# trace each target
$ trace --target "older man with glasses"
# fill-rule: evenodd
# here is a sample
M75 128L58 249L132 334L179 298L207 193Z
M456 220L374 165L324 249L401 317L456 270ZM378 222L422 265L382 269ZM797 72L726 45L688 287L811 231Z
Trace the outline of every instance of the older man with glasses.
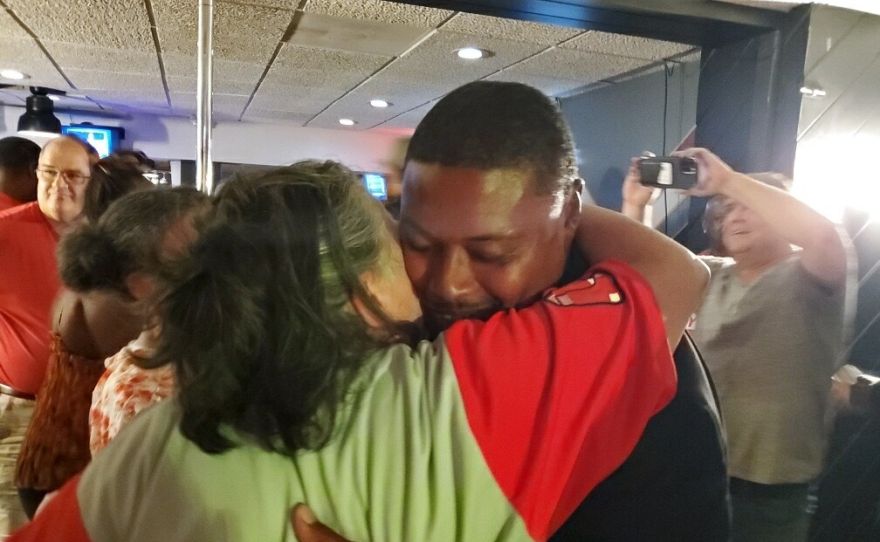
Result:
M74 138L63 136L49 141L40 154L37 170L37 201L0 212L0 536L7 534L26 520L12 479L22 439L33 411L34 399L43 379L50 352L50 310L60 287L55 258L55 250L59 237L74 228L82 219L87 186L91 175L92 155L87 145Z

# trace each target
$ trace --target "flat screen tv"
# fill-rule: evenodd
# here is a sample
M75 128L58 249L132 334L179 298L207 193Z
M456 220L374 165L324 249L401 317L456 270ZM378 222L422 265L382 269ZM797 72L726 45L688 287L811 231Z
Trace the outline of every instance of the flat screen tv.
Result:
M387 188L385 178L381 174L375 173L363 173L362 175L364 184L371 195L381 201L387 200Z
M115 127L107 127L88 124L81 124L79 125L62 126L62 134L74 136L90 144L97 150L100 157L105 158L118 148L120 139L124 136L121 128Z

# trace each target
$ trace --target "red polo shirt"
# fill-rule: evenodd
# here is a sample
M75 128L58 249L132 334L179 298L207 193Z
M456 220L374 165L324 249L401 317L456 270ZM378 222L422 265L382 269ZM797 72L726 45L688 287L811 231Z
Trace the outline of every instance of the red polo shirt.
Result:
M37 201L0 212L0 382L22 392L36 394L42 382L50 352L50 313L53 302L60 289L55 253L58 235L40 210Z
M0 192L0 212L10 209L17 206L21 205L23 203L11 197L3 192Z

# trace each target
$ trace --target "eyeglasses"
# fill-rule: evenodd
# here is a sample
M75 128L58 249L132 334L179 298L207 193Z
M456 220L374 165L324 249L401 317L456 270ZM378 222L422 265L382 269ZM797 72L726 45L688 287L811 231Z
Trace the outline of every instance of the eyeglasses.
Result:
M60 176L67 182L73 185L82 185L92 177L85 175L79 172L71 170L61 171L49 168L39 168L35 171L45 180L49 182L53 182Z

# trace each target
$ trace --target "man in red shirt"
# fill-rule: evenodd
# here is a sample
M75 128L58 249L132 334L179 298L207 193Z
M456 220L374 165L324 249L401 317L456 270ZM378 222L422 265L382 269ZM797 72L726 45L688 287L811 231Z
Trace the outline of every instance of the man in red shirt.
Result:
M32 141L19 137L0 138L0 212L19 205L36 200L37 181L35 172L40 152L40 147Z
M7 534L25 520L12 478L19 449L33 410L34 397L41 385L50 353L50 310L60 287L55 257L58 238L81 222L87 184L91 176L91 160L86 146L76 138L60 137L50 141L40 154L37 167L37 201L18 206L0 213L0 335L0 534Z

